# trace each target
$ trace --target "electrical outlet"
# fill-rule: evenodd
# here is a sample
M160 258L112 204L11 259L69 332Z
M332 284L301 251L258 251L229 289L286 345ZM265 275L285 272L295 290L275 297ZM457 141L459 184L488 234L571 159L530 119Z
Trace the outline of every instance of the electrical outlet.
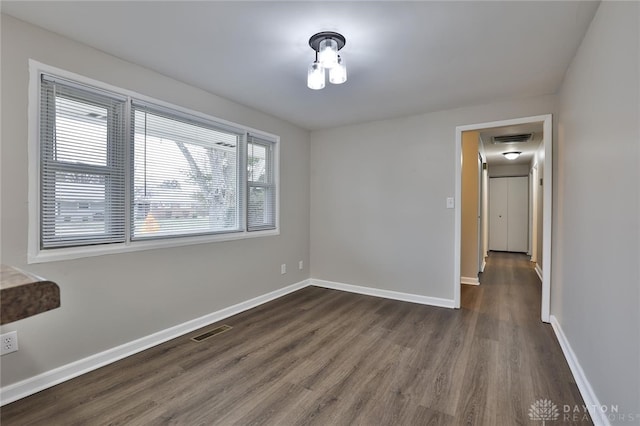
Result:
M286 274L286 264L281 264L281 274Z
M0 335L1 348L0 346L0 355L3 355L17 351L18 351L18 340L17 331L13 331L8 333Z
M299 269L299 270L303 270L304 266L304 264L302 260L300 260L298 265Z

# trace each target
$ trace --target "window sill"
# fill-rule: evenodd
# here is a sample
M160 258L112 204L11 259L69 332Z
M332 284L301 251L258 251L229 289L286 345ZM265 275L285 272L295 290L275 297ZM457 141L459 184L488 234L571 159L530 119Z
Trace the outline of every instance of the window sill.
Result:
M49 262L69 260L113 254L141 251L163 248L169 248L246 239L280 235L279 228L269 230L231 233L206 236L186 237L173 238L158 240L137 241L129 243L106 244L102 245L76 247L42 250L34 254L29 253L28 258L28 264L44 263Z

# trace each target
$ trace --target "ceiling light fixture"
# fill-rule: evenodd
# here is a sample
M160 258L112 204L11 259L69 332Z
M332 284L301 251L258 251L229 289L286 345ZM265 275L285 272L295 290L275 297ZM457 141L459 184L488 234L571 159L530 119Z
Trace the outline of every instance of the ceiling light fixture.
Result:
M335 32L321 32L312 36L309 40L309 45L316 52L315 61L309 66L308 71L307 84L310 89L319 90L325 87L325 70L329 70L329 81L333 84L343 84L347 79L347 75L346 66L343 58L337 52L345 46L346 40L344 36Z
M514 160L518 158L521 154L522 153L517 151L513 151L511 152L507 152L503 153L506 159L510 160Z

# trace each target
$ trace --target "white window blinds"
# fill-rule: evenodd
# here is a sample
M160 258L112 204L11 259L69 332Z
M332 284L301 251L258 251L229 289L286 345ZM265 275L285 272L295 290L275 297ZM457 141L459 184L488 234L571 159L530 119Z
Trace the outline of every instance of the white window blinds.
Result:
M247 227L249 231L272 229L276 227L276 191L274 167L275 162L274 153L274 142L251 134L249 133L247 147L247 167L248 171L247 182L248 189L247 222Z
M40 238L41 248L120 242L125 241L124 141L123 122L124 100L114 95L91 89L66 81L42 76L41 86L40 143Z
M133 239L165 237L240 231L243 227L240 219L239 166L239 151L244 137L243 133L223 128L212 123L189 120L169 112L156 110L133 103L133 159Z
M146 245L137 241L277 229L276 186L277 180L276 137L249 134L246 128L182 109L137 98L113 88L109 91L42 73L40 79L39 132L39 224L39 250L117 243Z

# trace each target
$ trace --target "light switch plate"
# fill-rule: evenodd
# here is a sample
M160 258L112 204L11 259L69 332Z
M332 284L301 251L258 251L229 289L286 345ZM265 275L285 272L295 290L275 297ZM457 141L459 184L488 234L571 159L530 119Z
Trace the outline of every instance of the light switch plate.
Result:
M454 198L452 197L448 197L446 200L446 205L447 209L453 209L454 207Z

